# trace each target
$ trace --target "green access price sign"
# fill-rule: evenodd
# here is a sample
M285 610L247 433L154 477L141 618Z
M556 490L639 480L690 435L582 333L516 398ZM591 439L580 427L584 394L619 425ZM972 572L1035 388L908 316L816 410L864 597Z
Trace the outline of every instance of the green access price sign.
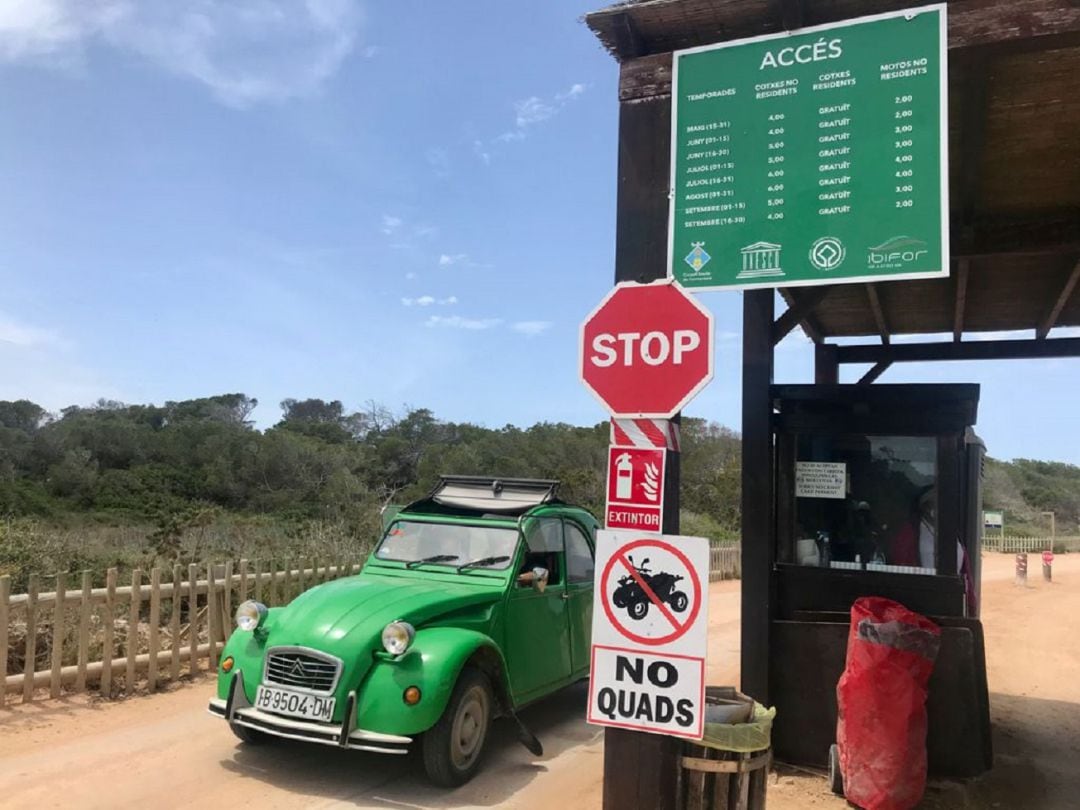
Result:
M670 275L689 289L775 287L930 277L949 274L948 225L946 9L940 4L773 35L684 50L674 53L672 132L672 179L669 241Z

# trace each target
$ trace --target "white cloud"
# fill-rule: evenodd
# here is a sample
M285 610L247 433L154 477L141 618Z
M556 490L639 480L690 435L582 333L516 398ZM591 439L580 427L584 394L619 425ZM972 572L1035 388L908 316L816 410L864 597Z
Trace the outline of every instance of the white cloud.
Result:
M413 280L417 278L417 274L411 271L406 273L405 278L408 280Z
M392 235L399 231L404 221L399 217L384 214L382 217L382 223L380 229L385 235Z
M427 150L425 154L425 158L437 177L448 177L450 173L450 164L449 155L446 149L439 147L432 147Z
M61 346L63 342L59 335L53 331L23 324L0 314L0 342L23 348L32 348L46 346Z
M512 326L513 330L522 334L532 337L540 335L552 327L552 322L546 321L532 320L530 321L523 321L515 322Z
M550 118L558 112L556 107L543 101L539 97L534 96L515 102L516 126L521 130Z
M383 47L375 45L369 45L361 50L362 56L367 59L371 59L377 57L386 50Z
M92 45L101 45L138 56L166 72L205 85L222 103L241 108L262 102L279 102L316 93L338 70L353 50L362 20L355 0L297 0L289 3L270 0L200 0L196 3L173 0L6 0L0 4L0 60L25 61L62 67L82 64Z
M494 318L480 319L472 319L457 315L451 316L442 316L434 315L429 317L425 324L428 327L446 327L473 331L490 329L498 326L502 323L501 319Z
M460 264L466 262L468 258L467 254L460 253L462 254L441 254L438 261L439 266L445 267Z
M554 117L569 103L580 97L587 89L586 84L574 83L567 91L558 92L548 100L537 96L530 96L514 102L515 119L514 127L492 138L489 145L479 140L474 141L473 150L477 157L487 164L491 161L490 145L504 144L524 140L533 127Z
M414 235L420 237L429 237L438 233L438 227L426 224L419 224L413 227L413 231Z
M425 295L415 298L403 297L400 302L407 307L427 307L435 305L445 306L457 304L458 300L456 296L450 296L446 298L438 299L430 295Z

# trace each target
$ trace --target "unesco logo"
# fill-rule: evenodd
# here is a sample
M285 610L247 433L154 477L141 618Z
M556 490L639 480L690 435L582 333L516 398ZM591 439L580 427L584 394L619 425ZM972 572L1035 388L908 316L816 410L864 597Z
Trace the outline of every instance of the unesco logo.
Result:
M830 271L840 266L844 261L846 254L846 250L842 242L834 236L819 238L812 246L809 253L809 259L812 265L819 270Z

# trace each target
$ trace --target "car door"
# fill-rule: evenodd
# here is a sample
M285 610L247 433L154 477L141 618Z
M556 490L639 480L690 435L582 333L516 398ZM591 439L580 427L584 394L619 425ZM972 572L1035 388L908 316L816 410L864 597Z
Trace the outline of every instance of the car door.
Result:
M571 672L571 654L562 521L558 518L535 518L528 520L524 528L526 549L517 574L525 573L538 566L548 569L549 577L547 588L541 592L529 584L512 583L506 604L505 649L512 690L517 703L543 694L566 680Z
M567 571L566 586L571 649L571 659L572 671L575 676L581 676L587 673L590 663L590 649L593 597L594 563L594 547L589 537L583 529L571 521L564 521L565 554Z

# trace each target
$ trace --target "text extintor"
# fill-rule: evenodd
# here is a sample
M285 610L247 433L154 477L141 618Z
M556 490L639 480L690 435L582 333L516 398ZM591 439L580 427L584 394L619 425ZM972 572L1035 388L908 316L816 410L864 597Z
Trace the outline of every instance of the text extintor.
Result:
M703 736L707 621L709 546L705 538L667 536L654 532L606 530L597 533L590 685L587 718L589 723L697 739Z

